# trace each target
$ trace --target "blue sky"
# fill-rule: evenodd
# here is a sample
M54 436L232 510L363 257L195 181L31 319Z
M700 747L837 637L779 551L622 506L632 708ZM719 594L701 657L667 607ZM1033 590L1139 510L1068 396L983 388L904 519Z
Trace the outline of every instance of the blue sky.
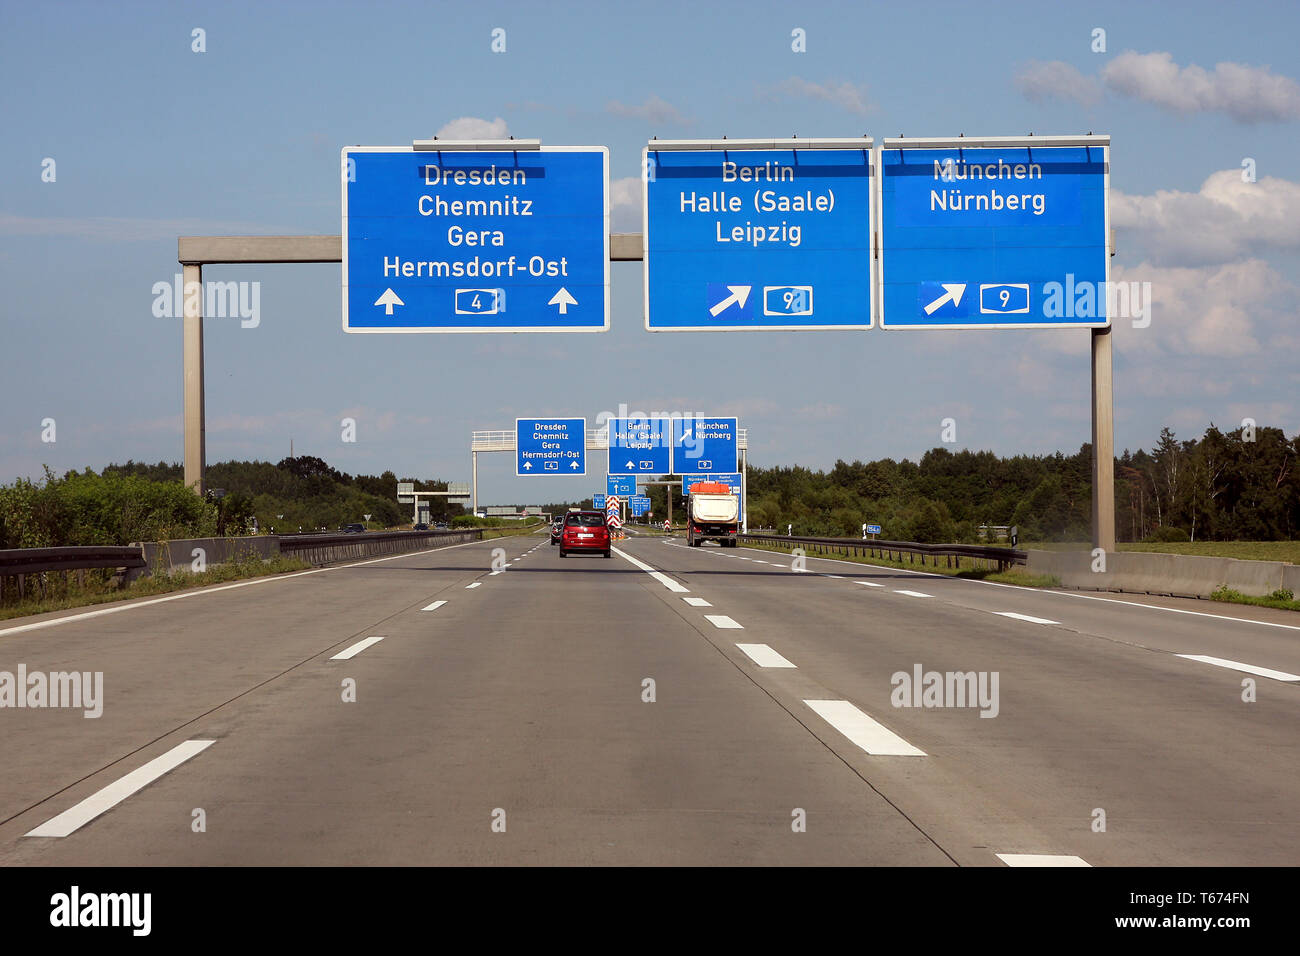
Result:
M640 231L638 157L648 137L921 136L1104 132L1112 135L1112 214L1119 245L1112 278L1153 282L1151 327L1116 326L1116 448L1150 446L1165 423L1186 437L1249 417L1295 434L1300 428L1296 291L1300 243L1300 53L1300 7L1262 2L1235 16L1218 4L507 3L13 4L0 4L0 280L0 481L121 460L181 460L181 321L152 315L153 283L172 281L178 234L338 234L338 150L345 144L390 145L478 126L558 145L609 145L615 231ZM207 320L207 460L283 458L293 446L351 472L393 471L467 481L471 429L509 427L516 416L661 409L737 415L750 431L752 463L830 467L838 458L916 457L939 443L942 418L957 420L956 446L1010 453L1072 452L1090 436L1087 332L1032 331L647 334L642 328L640 264L612 267L612 331L599 335L349 336L340 331L338 265L209 267L204 279L260 281L260 324ZM582 497L598 483L516 478L507 454L480 459L481 500L527 502ZM341 418L357 419L357 442L341 441ZM791 51L792 29L806 30L806 53ZM506 30L506 53L489 49L496 27ZM205 30L206 52L191 52L192 29ZM41 442L45 418L56 420L56 442ZM1106 52L1092 52L1094 28L1106 30ZM1256 182L1240 179L1245 157L1255 159ZM55 160L55 182L41 181L44 159Z

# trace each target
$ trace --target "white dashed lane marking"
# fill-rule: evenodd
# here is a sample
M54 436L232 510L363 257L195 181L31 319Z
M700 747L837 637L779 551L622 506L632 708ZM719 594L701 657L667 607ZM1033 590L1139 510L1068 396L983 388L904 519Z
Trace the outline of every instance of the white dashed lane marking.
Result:
M795 668L796 666L768 645L761 643L748 644L739 642L736 646L752 660L761 667L768 668Z
M481 582L474 582L466 586L466 589L473 589L481 586Z
M348 660L360 653L371 646L385 639L384 636L373 636L362 640L352 645L343 651L330 658L332 660Z
M803 700L806 704L834 728L867 753L874 756L926 756L925 752L915 747L877 722L850 702L842 700Z
M715 627L722 629L743 629L743 626L728 616L724 615L705 615L706 620L710 621Z
M932 595L921 592L909 590L896 589L894 593L921 598L927 598L932 597Z
M445 600L437 600L421 609L424 611L433 611L449 602Z
M214 740L193 739L182 743L98 791L67 810L27 833L26 837L66 837L160 777L198 754L213 744Z
M1078 856L1049 854L1005 854L999 853L995 855L1009 867L1089 867L1092 866Z
M872 582L864 581L855 581L854 583L869 587L878 588L883 588L884 585Z
M992 612L1000 616L1032 623L1047 625L1055 625L1060 623L1056 621L1027 615L1014 612Z
M712 607L711 603L704 599L696 597L684 597L683 601L689 605L695 607Z
M1300 681L1300 675L1290 673L1210 656L1200 655L1179 654L1175 656L1183 658L1269 678L1281 681L1292 682Z

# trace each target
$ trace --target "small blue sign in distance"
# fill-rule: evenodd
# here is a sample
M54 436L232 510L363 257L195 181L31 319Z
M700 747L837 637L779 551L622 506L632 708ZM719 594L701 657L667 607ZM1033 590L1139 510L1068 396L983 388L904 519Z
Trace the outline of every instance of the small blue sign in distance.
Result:
M694 144L650 143L643 156L645 213L644 256L645 322L649 331L870 329L873 319L872 242L873 164L870 138L856 140L791 143L783 147L779 141Z
M873 534L881 534L881 526L877 524L867 524L867 532Z
M1108 182L1109 136L1085 136L1052 145L1054 139L972 140L969 146L950 140L886 140L880 157L880 247L881 323L884 328L1013 328L1104 327L1110 325Z
M738 433L737 418L698 417L692 418L672 418L673 430L672 473L731 473L738 471Z
M593 497L593 508L596 510L605 510L606 494L595 494Z
M522 418L516 420L516 476L544 475L549 477L585 475L586 418Z
M616 495L625 497L635 494L636 488L636 481L635 477L612 476L607 476L607 493L610 495Z
M612 418L608 420L608 474L667 474L671 469L671 417L631 417L627 418Z
M350 147L343 150L342 289L343 328L350 332L453 332L602 331L608 329L609 253L608 151L607 147L543 147L539 149L442 150L422 147Z

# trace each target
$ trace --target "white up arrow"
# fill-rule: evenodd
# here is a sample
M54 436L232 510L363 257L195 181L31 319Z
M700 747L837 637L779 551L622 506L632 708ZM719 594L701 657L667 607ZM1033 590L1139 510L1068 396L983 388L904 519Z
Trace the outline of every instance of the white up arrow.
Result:
M732 294L709 309L710 313L714 318L734 303L743 310L753 286L742 285L726 286Z
M570 466L573 470L579 468L579 464L577 461L573 461Z
M959 306L966 284L952 284L942 283L945 294L924 307L925 314L931 315L948 301L952 301L954 306Z
M558 305L560 315L566 315L568 306L578 304L577 300L573 298L566 288L561 287L553 297L548 301L547 305Z
M532 466L531 462L526 462L522 463L525 470L531 470Z
M385 314L389 316L393 315L393 310L395 305L400 306L405 304L390 287L376 301L374 305L378 306L382 304L385 308Z

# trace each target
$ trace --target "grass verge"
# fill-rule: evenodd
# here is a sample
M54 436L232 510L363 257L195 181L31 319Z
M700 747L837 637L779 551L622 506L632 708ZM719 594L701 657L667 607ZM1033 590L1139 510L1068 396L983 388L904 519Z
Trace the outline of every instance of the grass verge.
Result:
M1286 610L1300 611L1300 601L1295 600L1293 592L1288 589L1279 589L1266 596L1251 596L1229 588L1224 584L1211 593L1211 600L1230 603L1268 607Z
M97 584L87 583L84 588L55 581L50 584L48 597L30 599L0 607L0 621L55 611L146 597L249 578L261 577L310 569L311 565L297 558L278 556L268 561L253 557L213 566L201 573L186 572L158 573L137 580L120 589L107 581Z

